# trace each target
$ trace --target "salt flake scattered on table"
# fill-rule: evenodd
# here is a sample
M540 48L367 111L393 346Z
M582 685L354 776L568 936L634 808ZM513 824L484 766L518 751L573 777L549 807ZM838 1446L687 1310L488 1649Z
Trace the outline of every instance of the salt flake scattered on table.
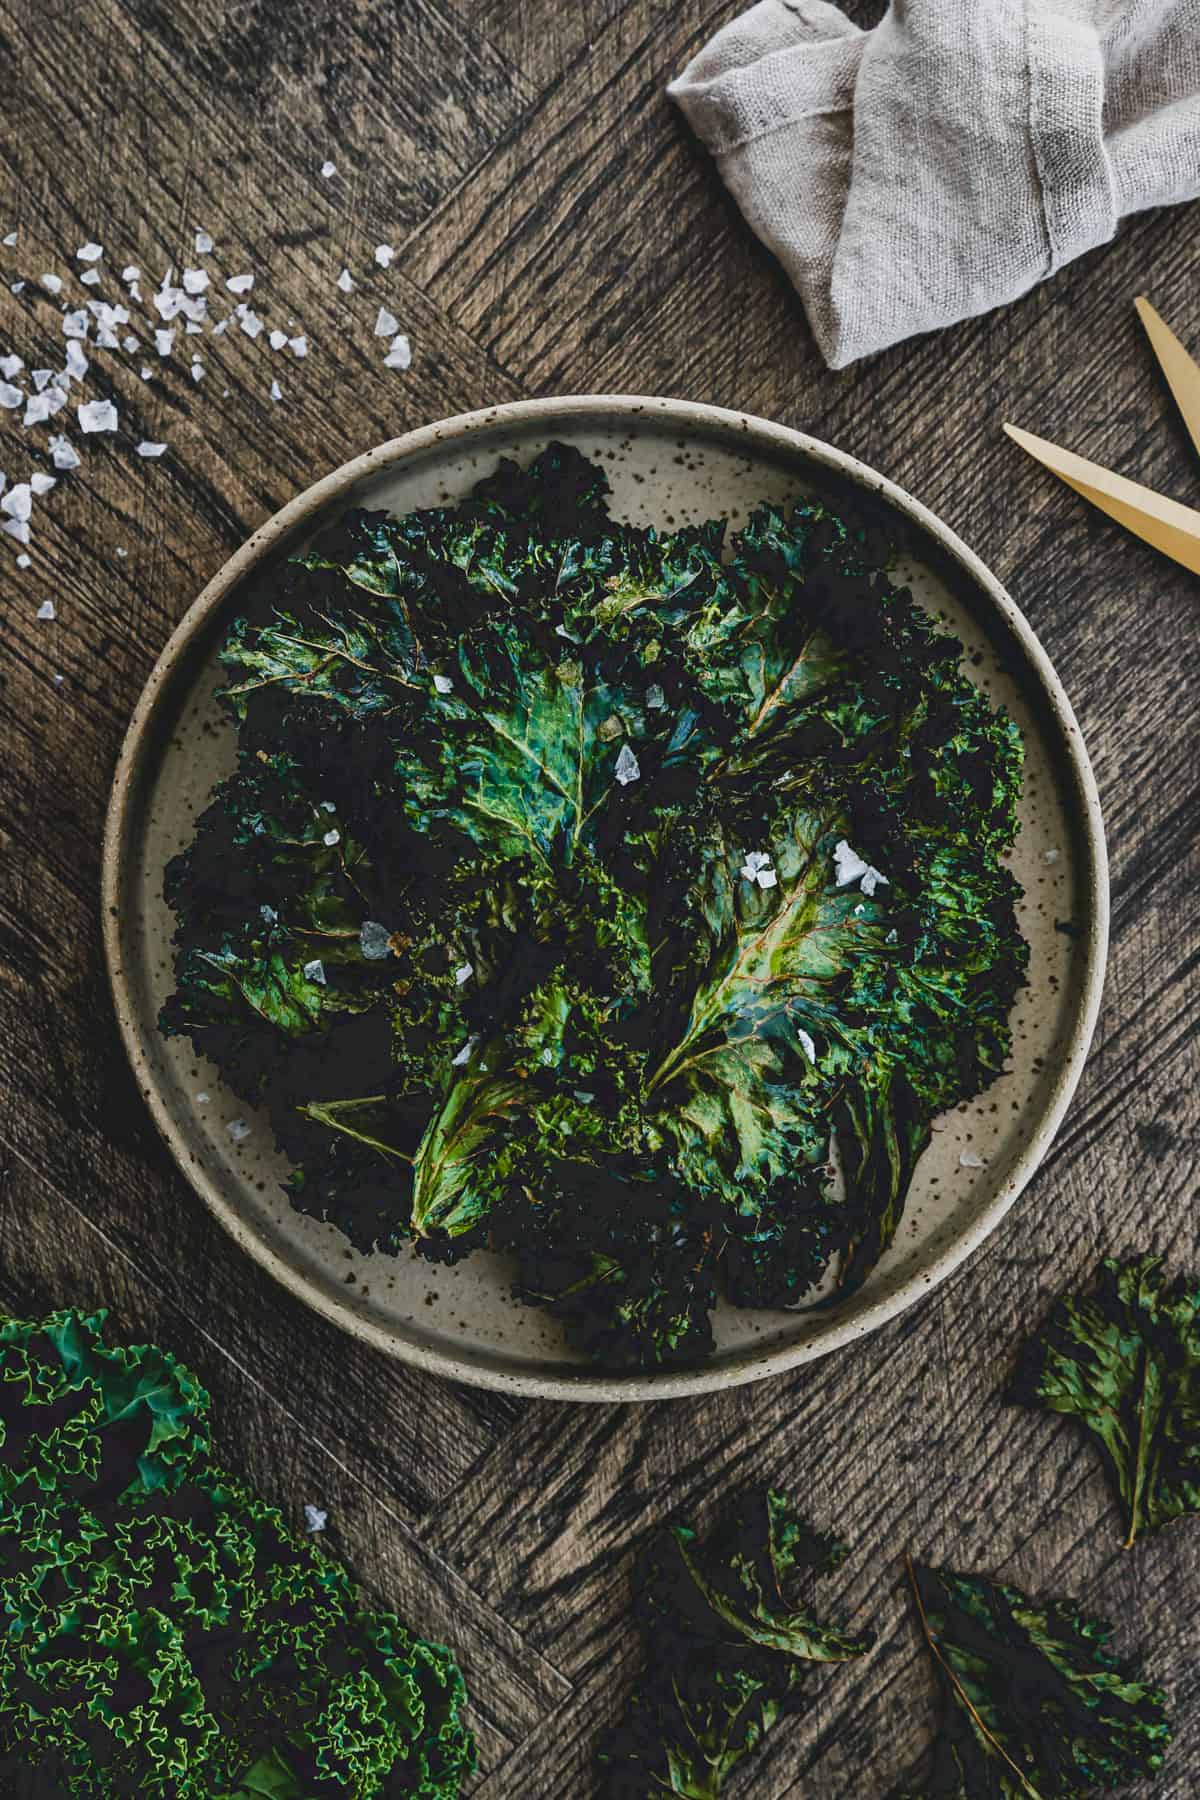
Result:
M307 337L302 334L288 338L288 346L297 358L304 358L308 352L308 344Z
M27 428L50 419L66 405L67 398L65 393L57 388L52 388L47 391L29 396L22 424Z
M155 329L154 334L156 348L160 357L166 357L170 355L173 348L176 335L174 329L164 327Z
M252 1128L244 1119L238 1118L228 1122L225 1129L235 1145L244 1142L251 1134Z
M384 307L380 306L374 328L374 335L380 337L391 337L399 330L399 323L396 317Z
M960 1153L959 1160L960 1165L965 1168L978 1169L984 1167L984 1159L972 1150L965 1150Z
M851 848L846 840L842 838L835 846L833 854L836 878L836 885L840 888L858 881L862 892L869 897L873 896L878 885L889 885L888 879Z
M1060 849L1055 848L1050 848L1043 852L1041 860L1045 866L1054 866L1059 862L1061 855Z
M122 272L122 279L127 283L136 283L140 278L140 269L134 265L127 265Z
M66 345L65 360L65 372L72 379L82 382L90 365L78 339L70 339Z
M161 457L169 446L164 442L157 442L142 440L136 447L136 454L143 458L152 459Z
M408 337L402 334L394 338L388 352L384 358L384 365L390 368L406 369L411 366L412 357L411 346Z
M204 372L204 367L201 361L197 358L193 358L190 368L190 374L193 381L197 383L203 378Z
M83 272L80 276L80 280L84 285L95 286L99 285L101 278L99 271L94 267Z
M16 564L18 568L26 569L31 566L32 559L27 553L23 552L16 557Z
M52 600L47 599L41 603L37 610L36 617L40 620L49 621L54 620L56 616L54 604Z
M336 173L336 164L331 160L327 159L322 164L320 170L321 176L325 179L331 179Z
M39 393L46 387L53 378L54 372L49 369L33 369L31 375L35 388Z
M184 269L182 278L183 286L187 294L194 295L202 293L209 286L210 278L207 271L196 268Z
M344 293L348 293L352 291L354 284L349 272L348 268L343 268L337 280L336 286Z
M63 283L61 278L55 274L49 273L43 273L39 279L41 284L47 292L53 296L57 296L61 291Z
M310 1503L305 1503L303 1508L306 1524L306 1530L310 1533L319 1533L325 1530L328 1518L328 1512Z
M243 332L252 339L257 338L262 332L264 328L262 321L254 311L247 306L243 306L238 309L239 324Z
M103 248L100 244L90 241L79 248L76 253L77 260L88 262L95 262L103 256Z
M364 922L360 929L360 947L365 958L369 960L382 960L391 953L390 934L387 927L377 921L369 920Z
M254 284L254 274L244 273L228 278L226 285L227 289L236 294L241 295L249 292Z
M14 353L4 357L0 357L0 375L11 381L21 372L25 365L23 359L18 355Z
M85 434L106 431L116 431L118 424L118 410L111 400L97 400L79 405L76 410L79 425Z
M22 390L9 382L0 382L0 407L9 410L14 410L20 407L25 401L25 396Z
M271 348L275 350L283 349L288 340L287 333L276 327L269 332L268 341Z
M270 386L270 397L273 401L278 402L282 400L282 390L278 381L274 379Z
M18 231L14 230L6 235L0 241L6 247L16 247Z
M90 318L86 309L81 308L64 313L62 323L63 335L69 339L81 339L85 338L90 327Z
M32 492L36 497L52 490L56 485L56 479L42 471L37 471L30 477L30 484Z
M374 258L377 265L384 268L389 266L395 254L394 248L388 244L380 244L375 248Z
M80 459L76 451L65 436L60 434L49 439L49 450L54 466L61 470L70 470L80 466Z
M196 230L194 240L194 250L197 255L206 255L211 253L214 247L214 242L211 236L200 228Z
M313 959L304 965L303 972L306 979L316 984L326 985L326 976L323 964L320 959Z
M637 758L629 744L625 742L622 746L617 758L614 771L617 782L623 786L628 785L640 778L641 771Z
M29 482L16 484L0 497L0 507L15 523L25 523L30 518L32 509L32 490Z
M196 1102L202 1105L210 1103L210 1095L204 1091L198 1091L195 1095Z

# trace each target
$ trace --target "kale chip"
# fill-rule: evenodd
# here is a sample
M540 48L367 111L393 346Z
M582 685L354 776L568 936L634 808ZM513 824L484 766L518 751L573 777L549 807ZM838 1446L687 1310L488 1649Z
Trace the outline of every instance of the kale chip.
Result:
M783 1714L800 1712L813 1702L812 1673L817 1665L841 1663L865 1654L874 1640L822 1622L808 1607L783 1596L802 1571L820 1575L839 1566L846 1547L801 1522L784 1496L770 1489L749 1492L703 1544L689 1526L673 1525L661 1533L642 1558L636 1577L636 1610L647 1644L646 1665L623 1718L597 1752L603 1800L651 1800L662 1793L687 1796L689 1800L716 1800L729 1774L760 1744L763 1735Z
M518 1293L562 1318L568 1339L611 1368L694 1360L708 1352L717 1292L748 1308L825 1302L859 1287L893 1239L933 1119L997 1078L1011 1047L1008 1017L1026 962L1005 855L1014 840L1022 755L1017 727L959 671L960 650L888 575L875 526L812 501L757 510L724 557L721 521L662 534L611 519L603 471L557 444L523 470L506 463L462 504L403 517L354 511L255 586L223 650L240 757L166 877L176 920L176 987L161 1021L213 1060L237 1094L268 1109L300 1207L339 1225L356 1244L452 1261L485 1244L516 1257Z

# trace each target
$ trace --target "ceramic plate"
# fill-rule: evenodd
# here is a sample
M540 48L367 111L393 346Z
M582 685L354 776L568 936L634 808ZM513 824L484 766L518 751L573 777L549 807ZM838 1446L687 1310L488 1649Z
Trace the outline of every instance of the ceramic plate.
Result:
M106 950L119 1023L140 1084L179 1166L241 1246L316 1310L399 1358L453 1378L523 1393L592 1400L660 1398L708 1391L783 1370L849 1343L913 1303L960 1264L1004 1216L1045 1152L1073 1093L1093 1030L1103 981L1108 905L1104 843L1095 785L1071 708L1047 658L1009 596L967 547L925 509L879 475L828 446L764 421L685 402L616 396L521 402L452 419L381 446L329 475L276 514L215 576L188 612L159 659L138 706L119 762L108 820L103 871ZM918 1167L898 1237L861 1290L828 1312L755 1312L722 1306L715 1317L717 1352L701 1366L659 1374L606 1375L568 1352L552 1320L512 1300L505 1259L480 1252L453 1270L430 1266L407 1251L399 1257L353 1253L339 1231L293 1211L279 1185L286 1171L264 1120L248 1114L252 1135L235 1146L225 1127L246 1110L183 1039L163 1040L154 1021L171 985L172 916L160 896L166 861L187 842L215 781L232 767L236 734L213 700L220 675L215 650L236 610L240 586L268 559L284 555L350 503L401 512L459 498L504 455L526 461L555 437L604 462L619 517L664 527L722 514L736 527L757 502L854 488L876 496L902 549L899 577L965 642L972 678L1017 718L1027 745L1026 781L1013 867L1026 892L1019 920L1031 947L1029 982L1016 1007L1012 1070L976 1102L944 1117Z

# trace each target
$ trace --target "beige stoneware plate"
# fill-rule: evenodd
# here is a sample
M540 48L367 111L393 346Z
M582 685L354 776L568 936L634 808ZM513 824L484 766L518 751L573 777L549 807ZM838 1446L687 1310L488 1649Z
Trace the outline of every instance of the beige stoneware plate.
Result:
M1071 707L1038 641L1003 588L964 544L915 500L852 458L793 431L753 418L687 402L629 397L576 397L510 404L444 421L378 447L321 480L271 518L224 566L192 605L155 666L132 720L116 773L102 865L105 945L118 1019L140 1086L180 1167L239 1244L312 1307L354 1334L421 1368L477 1384L528 1394L598 1401L664 1398L715 1390L790 1368L852 1342L903 1310L956 1268L1001 1220L1043 1157L1074 1091L1093 1030L1103 983L1108 914L1106 855L1095 784ZM543 1313L512 1301L505 1259L481 1253L449 1271L415 1258L353 1253L337 1230L294 1212L278 1184L286 1171L265 1121L247 1113L185 1041L161 1038L155 1019L171 985L172 916L160 896L165 863L187 841L214 782L232 766L235 734L214 701L217 646L237 609L239 588L267 560L289 552L349 503L400 512L460 497L505 454L526 461L555 437L604 462L618 516L668 526L721 513L737 527L755 503L811 491L835 498L848 487L877 496L901 544L900 576L965 641L972 677L1015 715L1025 735L1028 768L1013 866L1026 891L1020 922L1031 947L1029 982L1017 1005L1012 1070L978 1101L944 1118L919 1166L898 1237L861 1291L830 1311L752 1312L721 1306L716 1317L717 1352L702 1366L659 1374L609 1375L575 1359ZM244 1113L253 1130L236 1145L225 1128Z

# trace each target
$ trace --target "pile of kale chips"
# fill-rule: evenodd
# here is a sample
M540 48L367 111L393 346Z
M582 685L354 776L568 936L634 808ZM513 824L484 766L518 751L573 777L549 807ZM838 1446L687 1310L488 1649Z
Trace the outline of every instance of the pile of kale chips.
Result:
M163 1012L164 1030L188 1035L242 1097L266 1108L294 1168L294 1204L337 1224L354 1243L452 1261L487 1243L516 1255L518 1293L563 1318L570 1340L607 1366L649 1366L703 1356L718 1285L740 1307L779 1307L860 1285L893 1237L934 1117L995 1079L1010 1048L1008 1017L1026 961L1005 854L1014 839L1022 750L1017 728L959 672L960 648L890 579L876 527L813 502L756 511L723 560L723 521L661 534L610 518L605 474L573 449L553 444L525 471L507 460L462 504L397 518L357 510L258 583L223 650L240 758L166 878L177 920L176 991Z

